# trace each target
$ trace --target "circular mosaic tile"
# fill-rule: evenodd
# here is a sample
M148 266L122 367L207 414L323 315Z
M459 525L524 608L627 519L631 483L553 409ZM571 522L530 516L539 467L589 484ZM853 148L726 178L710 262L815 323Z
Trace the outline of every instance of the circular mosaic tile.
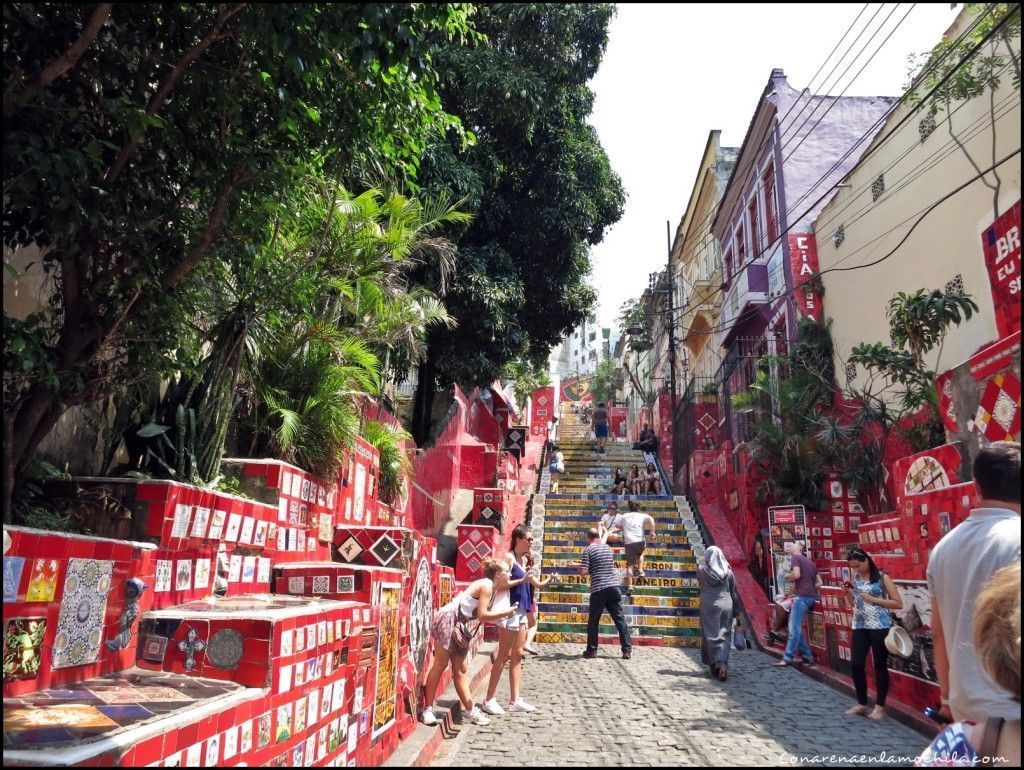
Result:
M241 633L232 629L222 629L213 636L205 650L208 661L217 668L228 670L235 669L243 656L243 638Z

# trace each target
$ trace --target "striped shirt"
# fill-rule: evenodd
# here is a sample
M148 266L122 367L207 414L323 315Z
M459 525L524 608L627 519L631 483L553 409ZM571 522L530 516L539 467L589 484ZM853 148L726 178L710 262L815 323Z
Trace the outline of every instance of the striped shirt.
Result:
M591 594L611 587L619 587L619 577L614 565L614 560L611 548L605 544L598 542L594 542L586 548L582 556L581 565L587 569L590 579Z

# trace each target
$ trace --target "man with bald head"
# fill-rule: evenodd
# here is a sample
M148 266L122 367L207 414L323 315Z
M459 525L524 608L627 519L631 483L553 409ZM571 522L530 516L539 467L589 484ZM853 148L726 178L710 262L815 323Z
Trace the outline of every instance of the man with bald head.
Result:
M789 625L789 637L783 659L774 666L783 667L795 665L797 652L802 656L802 662L809 666L813 665L813 654L803 632L803 622L806 615L817 600L817 590L822 581L815 565L810 559L803 555L803 541L786 542L786 549L791 555L791 571L785 576L786 580L794 580L794 598L791 610Z

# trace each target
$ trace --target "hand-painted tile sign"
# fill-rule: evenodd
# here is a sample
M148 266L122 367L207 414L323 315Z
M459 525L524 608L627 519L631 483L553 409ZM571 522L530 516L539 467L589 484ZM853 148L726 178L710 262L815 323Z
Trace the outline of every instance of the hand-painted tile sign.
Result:
M40 664L40 650L46 630L46 618L22 618L7 619L4 629L3 678L4 683L12 680L26 678L33 678L37 675Z
M1019 199L1013 206L1002 214L982 234L982 246L989 278L998 331L1002 338L1021 329L1021 203Z

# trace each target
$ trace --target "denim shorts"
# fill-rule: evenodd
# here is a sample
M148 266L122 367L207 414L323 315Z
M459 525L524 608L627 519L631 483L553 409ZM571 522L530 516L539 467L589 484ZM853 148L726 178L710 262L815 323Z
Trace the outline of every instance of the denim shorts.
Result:
M502 629L512 631L518 631L521 627L525 627L527 623L527 611L522 608L517 608L514 615L510 617L502 619L498 624Z

